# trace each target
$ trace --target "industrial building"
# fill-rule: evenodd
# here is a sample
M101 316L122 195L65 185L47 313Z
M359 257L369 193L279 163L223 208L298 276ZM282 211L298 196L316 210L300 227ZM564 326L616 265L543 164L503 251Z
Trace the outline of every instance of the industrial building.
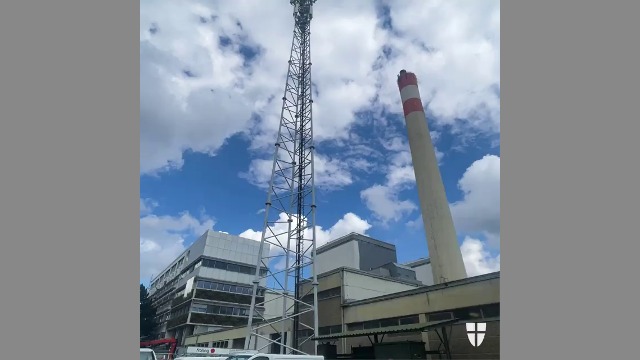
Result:
M197 333L222 329L242 324L246 324L259 250L259 242L230 234L208 230L200 237L157 276L151 280L149 293L157 312L156 320L159 325L156 338L176 338L179 345L185 337ZM266 281L262 281L258 289L258 296L263 297L266 291ZM266 273L266 268L261 270L262 274Z
M401 265L396 262L395 246L360 234L350 234L318 248L317 261L321 262L324 272L318 275L318 294L319 332L317 339L320 344L327 343L334 346L335 355L325 354L326 359L339 358L338 354L354 354L370 350L373 343L403 342L420 344L428 354L442 354L446 343L453 358L499 359L499 272L433 285L426 285L415 279L431 270L428 258ZM245 325L230 329L200 333L185 337L184 345L212 347L242 348L247 329ZM473 347L468 339L465 324L470 321L484 322L488 325L481 347ZM387 256L372 267L367 262L353 261L351 266L346 266L345 259L360 259L367 254L368 245L380 246L378 250ZM262 336L272 339L279 338L284 323L286 333L285 341L291 338L291 321L264 327L260 331ZM259 349L264 346L263 351L280 352L279 345L259 339L252 348ZM314 342L310 341L301 345L300 351L313 353ZM303 294L310 285L309 280L301 283ZM405 270L399 273L380 271L394 268ZM415 268L422 269L422 275L416 276ZM342 254L338 257L321 256L333 254ZM331 258L336 260L332 267Z
M402 101L429 257L403 264L399 263L394 245L359 234L350 234L330 242L311 252L311 264L316 268L311 279L296 278L296 294L312 294L295 298L308 305L309 312L299 308L295 313L285 311L283 300L289 294L266 290L267 268L261 269L264 275L255 294L250 288L257 265L261 263L259 251L260 242L208 231L152 282L151 294L161 310L160 315L164 322L158 337L176 337L180 345L233 348L247 348L280 354L283 345L297 351L323 354L327 360L336 359L444 358L465 359L499 359L500 272L471 277L467 275L422 105L415 74L401 70L397 81ZM303 25L308 26L310 3L305 2L305 12L295 12ZM301 323L317 325L317 331L298 327ZM300 219L302 212L288 214L289 220ZM262 244L266 247L262 260L269 256L268 243L263 239ZM254 296L259 307L252 311L249 305ZM313 298L313 288L317 290L317 305ZM291 269L301 268L302 264L295 264ZM306 129L296 130L306 135ZM252 317L256 311L261 317ZM299 190L300 194L313 194ZM310 206L315 211L313 200Z

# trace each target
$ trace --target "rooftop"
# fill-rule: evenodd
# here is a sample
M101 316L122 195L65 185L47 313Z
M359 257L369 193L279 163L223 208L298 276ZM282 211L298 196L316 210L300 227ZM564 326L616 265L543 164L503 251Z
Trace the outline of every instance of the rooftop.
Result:
M395 278L384 276L371 272L348 267L340 267L323 273L316 276L319 278L323 278L343 271L345 272L349 272L383 280L405 284L410 285L419 286L423 283L419 282L400 278ZM305 283L311 282L311 279L305 279L300 282Z
M408 270L413 271L413 268L409 266L397 263L398 262L389 262L378 267L378 268L387 267L388 265L392 265L398 268Z
M404 264L402 265L412 268L423 265L428 264L430 264L430 258L421 258Z
M368 236L352 232L353 233L348 234L337 239L331 241L324 245L317 248L316 253L319 254L344 244L353 241L357 241L369 243L375 245L391 250L395 251L396 249L395 245L382 241L372 238Z

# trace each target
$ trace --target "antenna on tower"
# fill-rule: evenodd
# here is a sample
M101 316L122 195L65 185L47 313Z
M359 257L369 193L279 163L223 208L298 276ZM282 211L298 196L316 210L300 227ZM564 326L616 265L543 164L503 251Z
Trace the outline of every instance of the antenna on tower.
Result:
M314 153L312 119L312 94L310 50L310 24L312 17L312 7L316 0L291 0L295 23L280 122L275 148L272 171L266 203L264 223L255 275L244 349L261 350L273 344L277 345L281 353L307 354L299 349L318 334L317 289L318 283L315 268L316 243L315 222L316 209L314 183ZM266 286L271 287L273 297L268 302L282 300L282 313L279 317L267 318L264 313ZM259 330L268 327L280 334L279 338L272 339L261 334ZM317 354L317 341L313 341L313 354ZM289 323L292 341L287 345ZM265 244L269 244L270 253L264 253ZM259 338L263 342L258 346Z

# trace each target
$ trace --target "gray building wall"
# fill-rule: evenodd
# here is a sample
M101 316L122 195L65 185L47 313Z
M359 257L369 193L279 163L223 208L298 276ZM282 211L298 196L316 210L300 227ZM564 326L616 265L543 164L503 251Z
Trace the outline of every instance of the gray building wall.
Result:
M403 265L414 270L416 275L416 279L421 282L425 285L434 285L433 273L432 272L430 260L429 258L422 258L424 259L419 259Z
M395 246L387 244L391 246L382 246L378 244L362 241L359 241L359 251L360 257L359 269L366 271L379 267L387 263L397 262L397 256Z
M200 258L210 259L222 264L233 264L254 267L258 260L259 242L224 233L208 230L173 261L157 276L150 283L165 284L165 279L169 285L153 287L149 290L151 296L158 292L158 300L170 288L174 295L176 290L186 285L186 289L179 291L184 297L196 288L196 278L225 284L251 286L254 275L223 268L213 268L205 266L201 262ZM167 329L166 320L163 315L163 321L158 329L160 333L167 331L165 335L180 338L196 333L221 327L215 324L183 325L173 329ZM246 308L246 304L228 304L233 307ZM173 310L172 301L168 302L169 308L169 313ZM266 247L264 251L269 253L269 245L265 243ZM266 285L266 280L262 280L261 285ZM164 276L161 282L156 281ZM163 305L164 309L168 305Z
M358 268L360 261L359 245L357 241L348 241L336 247L325 248L324 246L317 249L316 260L316 271L318 275L342 267Z
M368 271L388 263L397 261L396 249L394 245L371 238L367 236L355 233L351 233L340 238L334 240L318 248L316 258L316 272L320 274L342 267L354 268L359 270Z

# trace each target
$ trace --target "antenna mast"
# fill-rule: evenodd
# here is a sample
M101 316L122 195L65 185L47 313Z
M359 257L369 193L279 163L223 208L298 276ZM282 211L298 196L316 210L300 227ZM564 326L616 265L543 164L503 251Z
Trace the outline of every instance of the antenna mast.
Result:
M301 346L311 340L318 332L317 291L318 282L315 267L316 239L315 227L314 152L312 124L312 95L310 49L310 24L312 17L312 7L316 0L291 0L295 23L279 129L275 149L272 171L266 203L264 224L254 282L244 349L262 350L271 345L277 345L281 353L306 354L300 350ZM258 289L269 286L276 294L268 302L282 303L282 315L268 320L264 315L265 298L258 295ZM280 335L276 340L260 334L259 330L268 326ZM271 252L264 254L265 243L270 244ZM313 341L313 354L317 354L317 341ZM291 330L290 346L286 335ZM265 275L259 270L266 267L268 271Z

